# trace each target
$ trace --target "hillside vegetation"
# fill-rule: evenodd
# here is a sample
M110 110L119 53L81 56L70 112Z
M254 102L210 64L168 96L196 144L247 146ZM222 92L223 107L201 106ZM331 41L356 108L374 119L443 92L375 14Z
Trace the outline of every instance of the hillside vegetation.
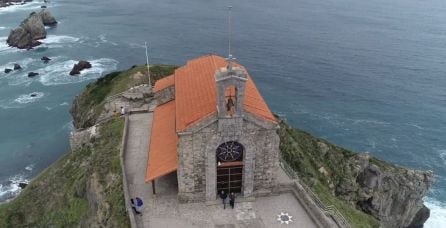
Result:
M334 205L353 227L403 227L416 226L424 223L429 216L429 210L423 204L423 199L433 181L433 173L420 171L396 166L372 157L367 153L356 153L333 144L325 140L317 138L303 131L291 127L282 121L279 133L281 141L280 146L282 157L297 173L301 181L312 189L326 206Z
M130 88L141 84L148 83L147 70L147 66L134 66L127 71L119 72L113 72L99 79L95 82L89 84L86 88L75 100L71 110L70 111L73 117L74 126L79 129L83 128L87 128L94 125L102 111L107 97L118 94L127 90ZM163 77L173 74L177 67L172 65L162 65L158 64L150 66L151 80L152 84L157 80ZM134 77L139 72L142 77Z
M18 197L8 203L0 205L0 227L10 228L23 227L120 227L124 228L130 226L124 205L124 199L122 181L122 172L120 158L121 141L124 123L124 119L120 117L115 117L99 125L98 130L99 134L82 147L72 152L68 153L44 171L27 186ZM103 108L104 100L109 96L120 93L130 88L147 82L147 76L139 77L132 77L139 72L146 72L146 66L135 66L126 71L111 73L89 84L77 100L80 106L71 114L83 117L74 121L75 125L82 127L89 127L94 125L99 114ZM173 73L175 66L167 65L153 65L150 69L153 82L165 76Z
M45 171L28 185L17 198L6 204L0 205L0 227L76 227L80 225L86 227L100 226L117 227L130 227L124 208L124 198L122 192L122 175L119 154L124 120L118 117L100 127L98 137L93 141L91 146L67 154Z

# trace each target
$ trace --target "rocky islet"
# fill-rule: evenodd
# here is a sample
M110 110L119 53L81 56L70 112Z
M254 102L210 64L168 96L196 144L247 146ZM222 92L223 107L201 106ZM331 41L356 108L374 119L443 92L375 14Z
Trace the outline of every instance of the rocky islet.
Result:
M47 9L42 9L39 13L33 12L21 23L19 27L11 31L6 41L9 46L16 47L20 49L31 49L41 44L40 40L46 38L47 32L46 34L45 26L53 26L57 24L57 21Z

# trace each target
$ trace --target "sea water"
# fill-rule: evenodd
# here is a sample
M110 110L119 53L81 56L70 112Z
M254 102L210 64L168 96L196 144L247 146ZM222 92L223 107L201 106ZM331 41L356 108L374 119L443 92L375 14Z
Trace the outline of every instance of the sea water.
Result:
M19 193L18 183L26 182L69 150L68 136L72 126L68 111L75 95L81 92L87 83L111 71L120 70L145 62L144 41L149 42L150 63L184 64L188 59L210 53L227 56L227 5L233 5L233 22L232 49L239 62L245 65L273 111L284 116L292 125L356 151L368 151L376 157L407 167L434 171L436 181L426 200L432 211L426 227L446 227L446 22L446 2L442 0L397 0L393 1L375 0L366 1L344 0L304 0L190 1L184 2L145 0L124 1L112 0L85 1L54 0L46 5L60 23L54 28L47 27L48 38L43 40L44 44L30 51L20 50L8 47L5 42L10 29L14 28L31 12L40 8L44 1L36 0L32 3L0 9L0 200L5 200ZM79 60L89 60L94 67L75 77L68 76L71 66ZM3 74L4 67L12 68L14 63L20 63L24 70ZM29 71L39 72L39 76L32 78L26 77ZM44 55L52 59L47 65L39 60Z

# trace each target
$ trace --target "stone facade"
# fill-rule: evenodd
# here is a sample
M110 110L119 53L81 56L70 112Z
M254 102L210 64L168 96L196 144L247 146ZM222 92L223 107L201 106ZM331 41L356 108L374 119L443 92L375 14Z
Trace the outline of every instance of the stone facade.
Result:
M179 199L184 202L193 201L212 201L216 199L216 172L217 168L216 153L217 147L224 142L233 141L241 143L245 147L243 162L244 167L243 176L243 187L242 189L243 197L249 197L254 196L256 192L270 193L275 184L275 178L278 167L279 145L279 138L277 132L277 126L271 123L266 127L259 124L266 124L260 120L255 120L247 118L234 118L220 119L215 115L202 122L191 131L180 134L178 148L179 159L178 176Z

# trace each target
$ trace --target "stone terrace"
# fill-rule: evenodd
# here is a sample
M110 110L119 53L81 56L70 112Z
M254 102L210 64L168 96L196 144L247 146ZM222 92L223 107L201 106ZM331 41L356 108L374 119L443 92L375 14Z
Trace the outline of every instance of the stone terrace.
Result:
M297 199L290 193L286 193L265 197L257 197L253 202L241 202L237 199L235 208L231 209L228 205L224 210L222 203L216 204L197 203L179 204L177 197L177 178L175 173L159 178L156 182L156 195L152 195L152 187L150 183L144 183L144 177L146 173L147 155L152 119L152 113L130 114L128 124L128 134L125 152L125 167L130 197L141 197L144 201L143 216L136 216L136 227L165 228L251 228L300 227L304 228L309 227L317 227L314 222L304 209ZM277 220L278 216L276 216L282 212L288 213L292 217L293 222L288 225L282 224ZM281 183L291 181L281 169L278 179Z

